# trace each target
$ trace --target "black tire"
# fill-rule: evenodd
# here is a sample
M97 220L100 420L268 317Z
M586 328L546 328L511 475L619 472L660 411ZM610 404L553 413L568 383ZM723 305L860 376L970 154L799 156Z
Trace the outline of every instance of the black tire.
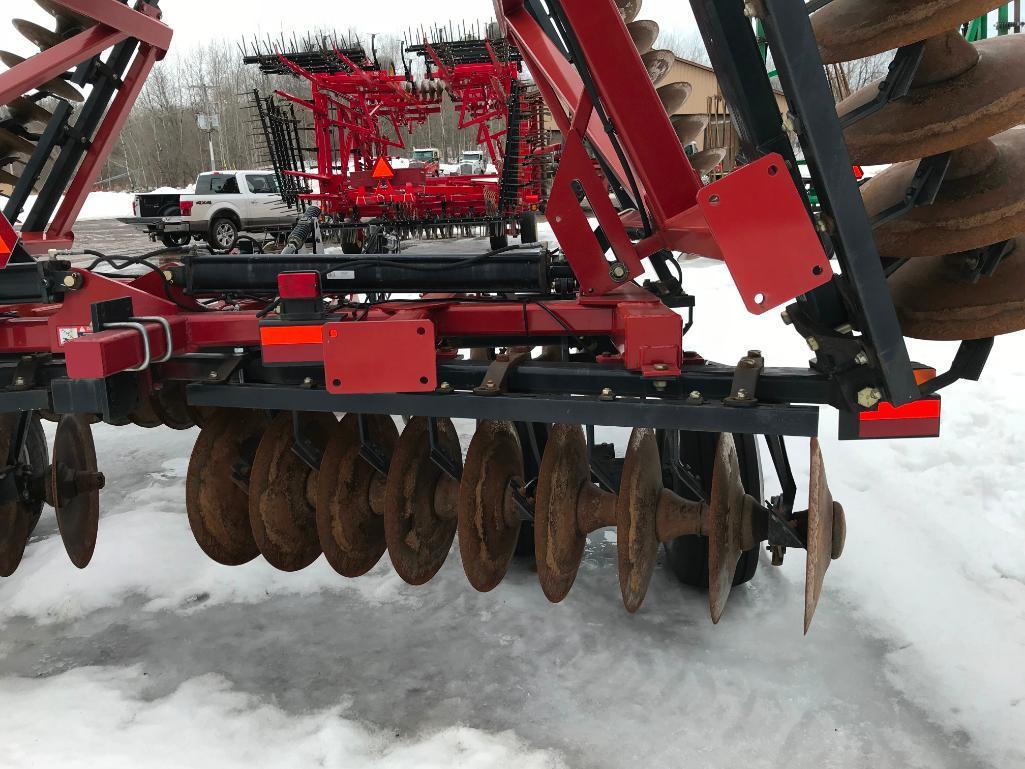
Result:
M28 463L34 472L47 472L50 465L47 440L39 416L33 413L24 450L27 455ZM40 499L33 507L33 518L29 528L30 536L37 525L41 515L43 503Z
M696 536L685 536L666 543L666 557L668 566L682 583L698 588L708 588L708 549L707 538ZM718 438L716 433L680 432L680 453L682 461L689 466L700 481L706 493L710 490L712 470ZM756 437L749 435L735 435L743 483L746 491L758 500L762 498L762 478ZM735 573L733 586L741 585L751 580L757 571L760 546L756 547L742 554ZM665 484L683 497L693 499L693 494L664 466ZM664 443L666 435L660 432L660 443Z
M521 243L534 243L538 242L538 230L537 215L532 212L528 212L521 215L519 223Z
M509 238L506 233L504 223L500 223L491 226L490 231L490 247L492 251L502 249L509 246Z
M237 243L239 232L239 227L231 218L225 217L218 217L211 221L209 231L207 235L207 241L212 248L219 251L229 251L233 249Z
M160 236L161 243L167 248L185 248L191 241L192 237L190 233L165 233ZM172 217L180 215L180 209L178 205L166 207L160 214L161 217Z

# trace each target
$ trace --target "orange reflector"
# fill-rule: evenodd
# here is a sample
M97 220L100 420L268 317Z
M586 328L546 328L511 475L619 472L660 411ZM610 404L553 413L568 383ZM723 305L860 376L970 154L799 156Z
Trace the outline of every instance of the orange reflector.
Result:
M269 326L260 327L261 344L265 346L322 344L323 340L323 325L285 326Z
M389 179L394 178L395 173L388 160L385 156L380 156L377 160L372 174L372 178L377 179Z
M0 215L0 269L5 268L20 238L14 228L1 212Z
M920 386L936 378L937 372L935 368L916 368L914 371L916 382Z
M841 411L839 435L841 440L912 438L923 437L938 437L940 433L941 415L941 400L939 396L933 396L898 407L886 402L880 403L875 409L855 414Z

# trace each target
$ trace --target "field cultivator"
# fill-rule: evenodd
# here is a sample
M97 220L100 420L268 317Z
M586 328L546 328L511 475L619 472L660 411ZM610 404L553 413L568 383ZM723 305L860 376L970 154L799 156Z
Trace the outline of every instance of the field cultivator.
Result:
M398 74L392 64L381 64L375 51L368 55L355 40L342 47L335 41L309 39L300 50L289 52L260 46L244 59L268 74L293 75L309 84L309 99L278 90L275 95L309 112L316 155L316 170L304 167L302 138L277 126L296 123L271 97L257 103L268 150L285 190L295 187L294 179L306 180L312 187L286 195L286 202L316 205L324 217L323 228L345 234L340 239L354 251L363 250L366 230L372 226L402 238L420 234L455 236L480 227L493 236L495 248L505 245L507 222L518 222L524 213L535 213L542 205L538 158L521 164L520 148L535 150L526 133L531 127L540 131L536 103L529 101L518 81L518 57L506 41L463 41L461 59L439 69L440 78L428 64L426 79L415 81L409 62L403 61L404 74ZM437 164L414 164L404 168L391 161L405 147L405 135L441 111L446 91L461 111L459 130L475 129L477 138L500 169L508 165L508 174L441 174ZM426 56L449 58L451 42L419 49ZM507 124L514 124L514 162L505 163ZM533 174L521 179L519 166L535 169ZM501 131L492 130L496 119L504 122ZM535 111L521 118L522 111L533 105ZM468 54L479 48L474 62Z
M692 88L641 59L654 36L636 0L497 0L500 32L514 43L562 134L563 146L546 213L560 248L528 244L467 256L421 249L390 255L303 253L324 214L316 204L302 212L282 254L190 256L170 266L98 255L89 267L73 267L66 252L33 260L10 226L0 231L9 262L0 274L0 448L8 458L0 486L0 568L14 571L45 500L55 504L67 548L77 566L88 562L98 529L99 476L88 423L201 426L185 489L189 520L201 549L221 564L241 564L260 556L286 572L307 567L322 554L346 578L364 574L386 554L402 579L419 586L438 573L457 537L466 577L481 592L497 587L517 550L533 549L543 592L553 602L567 598L591 531L615 528L623 604L639 610L664 543L668 567L685 582L708 589L711 617L719 621L732 586L753 578L762 545L779 565L791 550L806 550L805 631L818 603L826 570L844 550L846 514L830 494L818 434L821 404L836 408L843 440L938 436L942 387L980 377L997 335L1025 329L1019 124L1025 117L1025 36L971 42L951 31L997 5L980 0L839 0L807 6L800 0L694 2L694 13L738 132L744 164L707 186L684 152L699 126L681 112ZM778 308L815 354L807 369L770 368L756 344L734 365L709 362L683 345L698 308L680 252L723 260L751 314ZM377 63L317 49L307 59L269 56L268 65L333 84L316 99L367 159L381 153L385 139L353 126L343 83L370 82L407 118L437 107L430 91L410 90ZM870 56L897 47L888 76L836 106L823 63ZM119 5L92 33L103 38L155 12L97 0L46 2L100 19L100 10ZM9 104L38 87L47 96L56 71L31 60L0 76L0 93ZM910 360L904 335L961 342L952 368L944 374ZM800 504L787 448L806 438L811 471L806 505ZM790 109L782 117L750 16L757 16ZM756 436L763 436L782 493L766 501L762 493ZM625 457L596 440L594 425L632 428ZM60 419L52 463L47 457L37 414ZM851 162L896 164L860 189ZM478 421L465 456L452 419ZM813 212L799 168L795 139L819 200ZM334 155L314 172L322 184L343 156ZM143 274L118 278L108 268L128 264Z

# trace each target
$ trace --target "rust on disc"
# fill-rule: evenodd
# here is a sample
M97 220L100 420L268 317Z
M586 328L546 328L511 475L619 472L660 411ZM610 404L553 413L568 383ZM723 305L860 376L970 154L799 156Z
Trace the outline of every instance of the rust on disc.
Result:
M644 54L651 50L660 32L659 26L655 21L649 20L635 20L626 25L635 46L640 54Z
M87 418L77 415L66 415L61 418L55 434L50 479L51 495L61 536L66 550L73 564L83 570L90 562L96 546L99 516L99 493L105 482L103 475L98 472L94 441Z
M191 404L187 404L189 415L194 423L201 428L205 427L220 413L221 409L207 406L196 406Z
M641 56L649 77L654 86L660 86L670 74L676 62L676 56L672 51L661 49L651 50Z
M624 21L628 23L632 22L637 18L642 6L642 0L615 0L615 3Z
M875 229L875 238L881 257L900 258L937 256L981 248L1025 233L1025 130L1011 129L985 142L953 153L951 168L932 205L916 207L903 216ZM873 216L901 202L918 167L917 161L892 166L865 184L862 191L867 211ZM957 173L962 162L966 166L961 174Z
M536 563L540 582L546 596L553 604L562 601L568 594L573 584L583 558L586 536L578 524L578 503L583 485L592 483L586 439L583 429L578 425L556 424L551 431L540 466L536 493L534 526Z
M246 410L220 409L201 431L192 452L186 480L186 503L189 522L196 541L205 554L218 563L231 566L246 564L260 554L253 535L249 512L249 498L247 489L254 457L267 423L261 412Z
M715 169L718 165L722 163L727 154L727 150L722 148L713 148L700 151L689 157L689 161L696 171L703 174L708 173Z
M286 572L296 572L313 564L322 552L316 524L315 494L317 473L293 451L295 437L292 412L282 412L273 419L264 433L254 459L249 492L250 521L254 537L261 554L273 567ZM304 413L299 416L303 436L311 441L316 449L324 450L337 421L331 413Z
M657 512L659 500L663 490L662 467L654 430L637 428L632 431L623 467L617 505L617 544L619 580L624 604L629 613L635 613L643 603L656 566L659 543L657 532Z
M196 425L186 399L186 384L182 381L166 381L150 395L150 406L163 425L178 431L190 429Z
M709 115L672 115L671 122L679 140L683 146L685 146L695 141L707 127L709 123Z
M965 257L961 255L922 258L908 262L889 278L890 289L904 336L935 341L950 341L980 339L1025 330L1025 236L1013 240L1013 251L1000 263L992 277L983 277L975 284L962 279Z
M927 73L940 70L947 61L961 61L968 52L959 49L973 46L978 55L978 62L954 77L921 85L916 81L906 97L895 101L846 129L845 136L853 163L866 165L898 162L926 157L978 143L1025 121L1025 35L1010 35L969 43L955 32L935 44L931 41L922 65ZM838 113L841 117L873 99L879 93L880 81L863 88L838 105Z
M671 116L678 114L683 108L693 89L692 85L688 82L675 82L660 86L657 90L657 94L666 113Z
M316 520L320 543L330 565L343 576L353 578L364 575L378 563L386 551L383 510L374 510L372 491L374 484L383 482L384 478L361 456L360 416L348 413L333 429L322 460L318 480ZM392 457L399 438L398 431L391 416L369 415L364 417L368 441L388 460Z
M40 506L22 498L17 493L14 499L0 504L0 579L13 575L21 562ZM16 438L19 422L19 414L15 413L0 414L0 461L6 465L10 457L13 442ZM13 481L6 481L13 486Z
M818 439L812 438L810 448L811 454L808 519L806 540L807 546L804 633L808 632L820 597L826 572L834 556L834 519L839 521L845 533L846 527L842 509L833 499L828 486L823 458Z
M824 63L828 64L869 57L940 35L1003 4L996 0L832 0L826 6L812 14L811 21Z
M465 574L473 587L480 592L488 592L497 587L504 577L514 554L522 524L511 500L511 483L523 483L524 465L521 443L514 424L506 421L483 421L479 425L468 449L460 486L457 517L460 553Z
M435 576L444 564L453 543L457 528L457 519L441 513L437 504L440 491L454 483L431 458L428 418L413 417L402 433L391 462L386 488L384 525L388 552L396 572L410 585L423 585ZM462 464L461 446L454 426L450 419L437 419L437 447L460 468Z
M708 555L710 611L713 623L718 623L723 613L731 591L737 565L742 553L742 532L745 497L736 446L732 434L724 433L719 437L713 469L712 485L705 533L709 541Z
M162 420L155 408L154 402L155 398L153 393L144 388L140 388L137 402L129 416L131 422L140 427L150 429L162 426Z

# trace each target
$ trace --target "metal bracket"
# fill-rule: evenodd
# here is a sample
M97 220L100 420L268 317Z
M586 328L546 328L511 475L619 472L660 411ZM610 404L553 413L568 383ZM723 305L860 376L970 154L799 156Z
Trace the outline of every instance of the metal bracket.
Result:
M736 407L755 407L758 403L757 394L758 381L764 369L764 358L759 350L751 350L739 363L735 371L730 395L723 400L726 405Z
M921 386L922 395L930 395L960 380L979 381L994 345L994 337L984 339L963 341L960 346L949 371L928 381Z
M457 482L461 481L461 470L454 460L441 448L438 441L437 428L437 417L428 417L428 432L430 452L430 458L444 473Z
M519 364L531 360L530 348L512 348L508 351L500 354L491 362L481 385L474 389L474 395L493 396L507 392L508 377Z
M677 479L684 485L697 501L709 502L708 496L698 479L694 474L692 468L682 461L680 441L680 430L671 430L666 433L669 443L670 470Z
M906 97L924 55L924 41L902 47L898 50L890 64L888 74L879 86L879 94L871 101L840 118L841 129L845 129L880 110L891 102Z
M292 446L293 453L314 471L319 470L324 452L315 445L303 429L302 422L303 412L293 411L292 415L294 442Z
M387 475L389 468L389 461L381 451L379 447L370 440L366 414L359 414L358 419L359 437L361 446L359 454L361 458L369 464L374 470L383 475Z
M874 229L903 216L916 207L930 205L934 202L948 170L952 153L948 152L922 159L909 185L901 202L881 212L871 219L871 225Z

